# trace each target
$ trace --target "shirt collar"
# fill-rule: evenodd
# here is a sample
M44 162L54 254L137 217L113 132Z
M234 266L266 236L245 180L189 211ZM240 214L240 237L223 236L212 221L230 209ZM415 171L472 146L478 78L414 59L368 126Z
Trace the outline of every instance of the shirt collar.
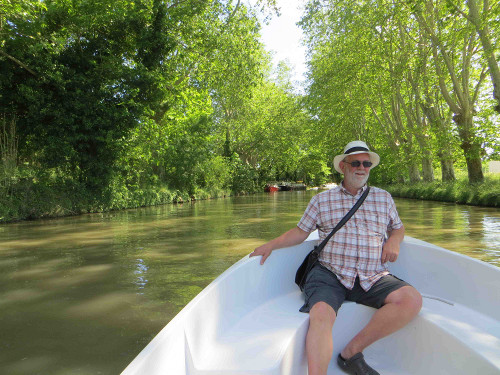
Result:
M340 185L340 189L343 193L348 195L353 196L351 193L344 188L344 181L342 181ZM362 188L358 190L357 194L355 195L354 196L355 197L362 195L365 190L366 190L368 186L366 183Z

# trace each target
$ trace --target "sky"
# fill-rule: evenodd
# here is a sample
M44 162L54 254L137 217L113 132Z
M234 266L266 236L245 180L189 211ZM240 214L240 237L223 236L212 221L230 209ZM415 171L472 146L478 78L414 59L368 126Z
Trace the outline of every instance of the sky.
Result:
M296 24L300 19L305 2L305 0L276 0L280 10L280 17L274 14L268 25L264 24L261 31L261 40L268 51L273 52L273 63L275 67L281 60L288 60L289 64L293 68L292 80L297 90L305 79L306 66L305 64L306 48L301 45L302 31Z

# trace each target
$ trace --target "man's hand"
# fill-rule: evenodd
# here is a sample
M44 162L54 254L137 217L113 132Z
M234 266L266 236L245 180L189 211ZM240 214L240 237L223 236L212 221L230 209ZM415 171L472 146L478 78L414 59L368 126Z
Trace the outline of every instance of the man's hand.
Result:
M270 241L265 244L258 247L250 254L250 257L261 255L262 257L260 264L262 265L266 260L274 249L277 249L292 246L301 243L308 237L309 233L304 231L297 227L295 227L280 236Z
M273 249L270 247L269 243L267 243L258 247L249 255L250 257L257 256L261 255L262 257L260 263L261 265L264 264L264 263L271 253Z
M381 261L382 263L391 262L395 262L399 255L400 248L400 244L404 238L404 231L405 233L404 227L400 227L402 228L392 230L389 234L389 237L384 245L382 250Z
M382 252L381 261L383 263L390 262L394 262L397 260L399 253L400 248L399 243L400 242L394 241L389 241L389 240L384 244Z

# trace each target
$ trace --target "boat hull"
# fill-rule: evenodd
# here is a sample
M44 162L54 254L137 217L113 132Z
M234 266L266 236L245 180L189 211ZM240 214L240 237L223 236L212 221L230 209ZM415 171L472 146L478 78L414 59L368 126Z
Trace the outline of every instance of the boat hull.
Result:
M308 315L298 312L304 299L294 281L295 271L317 240L314 233L305 243L291 248L276 250L261 267L259 258L243 258L215 280L184 308L152 341L124 371L123 375L144 374L201 375L306 374L305 339L308 326ZM406 237L398 261L391 265L391 272L415 286L424 295L424 305L419 315L403 329L375 343L364 351L367 361L382 374L500 374L500 269L482 262L443 249L427 243ZM348 302L341 307L333 330L335 354L339 352L343 347L371 318L375 309ZM328 370L329 375L342 373L333 359Z
M279 191L279 187L277 186L266 186L265 188L265 192L275 192Z

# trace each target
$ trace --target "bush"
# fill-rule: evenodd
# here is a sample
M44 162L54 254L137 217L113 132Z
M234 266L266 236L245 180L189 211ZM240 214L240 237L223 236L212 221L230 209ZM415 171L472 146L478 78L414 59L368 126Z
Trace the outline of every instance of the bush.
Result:
M482 206L496 207L500 207L500 177L490 175L486 175L484 182L472 184L468 182L467 178L463 177L454 182L445 182L437 181L430 183L419 183L410 185L400 184L387 185L383 188L388 191L395 197L430 200Z
M231 163L228 158L221 156L216 156L212 158L207 159L197 166L197 186L206 189L224 190L230 188L232 180L232 176L233 172Z
M233 177L231 189L235 194L247 193L251 193L259 191L262 191L263 186L259 186L259 174L256 169L251 166L240 161L239 158L233 158L232 164L233 164Z

